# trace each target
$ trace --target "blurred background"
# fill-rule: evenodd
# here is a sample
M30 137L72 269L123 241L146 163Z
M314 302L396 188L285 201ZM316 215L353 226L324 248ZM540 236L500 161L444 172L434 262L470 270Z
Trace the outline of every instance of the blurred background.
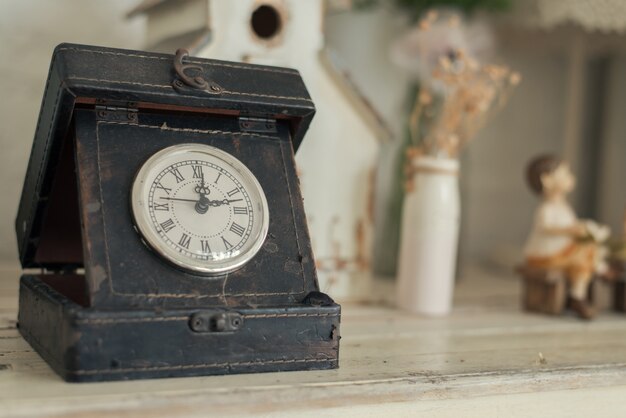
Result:
M621 232L626 200L626 2L618 0L490 0L484 1L386 0L159 0L57 1L5 0L0 3L0 179L0 264L18 269L14 222L52 51L58 43L68 42L173 53L177 47L187 47L194 56L299 68L319 111L297 159L323 289L349 300L370 291L362 277L393 277L402 194L402 144L406 144L407 122L418 79L402 62L402 53L411 54L412 43L403 42L431 7L452 9L461 19L455 29L420 41L417 49L462 44L479 58L514 69L522 78L505 105L460 155L462 210L459 275L476 267L511 270L519 260L537 202L525 185L524 168L531 157L541 153L556 153L568 159L580 183L572 199L580 216L595 218ZM336 202L336 211L316 202Z

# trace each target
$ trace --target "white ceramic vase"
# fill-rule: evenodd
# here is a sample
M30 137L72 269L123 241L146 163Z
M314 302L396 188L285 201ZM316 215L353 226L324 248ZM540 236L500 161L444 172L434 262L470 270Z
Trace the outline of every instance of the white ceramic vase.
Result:
M428 157L418 157L412 161L414 176L412 190L407 192L404 202L401 234L400 255L398 263L397 303L400 308L416 313L432 316L443 316L451 311L455 278L460 220L460 203L458 174L459 162L455 159Z

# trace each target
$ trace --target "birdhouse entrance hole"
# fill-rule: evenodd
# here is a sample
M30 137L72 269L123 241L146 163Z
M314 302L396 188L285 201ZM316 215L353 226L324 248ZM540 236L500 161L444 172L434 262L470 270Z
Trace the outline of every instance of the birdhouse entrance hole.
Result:
M253 12L251 18L251 25L253 33L259 38L266 41L275 37L282 30L282 22L281 15L275 6L264 4L256 8Z

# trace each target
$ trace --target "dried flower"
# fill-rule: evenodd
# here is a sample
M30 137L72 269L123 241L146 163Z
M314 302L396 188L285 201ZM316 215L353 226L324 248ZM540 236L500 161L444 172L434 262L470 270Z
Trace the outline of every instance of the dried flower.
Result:
M476 134L496 111L506 103L513 89L521 80L520 75L505 66L481 63L468 49L464 41L445 44L445 47L436 46L425 52L426 40L436 42L436 37L447 31L455 34L448 39L464 35L461 25L442 25L440 15L429 13L420 23L420 34L411 33L407 38L416 55L414 62L424 64L414 67L421 82L421 89L416 97L409 121L413 147L419 149L419 153L437 156L456 157L460 151ZM416 155L415 151L406 154L410 158ZM445 15L448 23L454 16ZM423 73L427 68L429 72L426 77Z
M423 89L419 91L418 95L419 103L422 105L428 105L432 103L433 99L432 94L428 91L429 90Z
M492 53L493 45L493 37L487 25L482 20L473 20L468 23L463 21L458 11L444 10L432 10L426 13L424 18L420 20L416 26L394 43L391 49L391 58L394 63L407 71L421 84L426 84L430 83L433 70L438 67L440 57L455 54L459 51L475 59L486 59Z

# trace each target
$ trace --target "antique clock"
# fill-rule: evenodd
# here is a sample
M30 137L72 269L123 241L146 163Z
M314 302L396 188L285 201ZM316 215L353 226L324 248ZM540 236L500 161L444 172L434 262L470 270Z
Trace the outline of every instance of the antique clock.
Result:
M72 382L274 371L338 368L340 306L320 291L293 157L313 116L315 109L297 70L191 58L183 49L172 55L63 44L54 51L16 222L20 260L25 270L20 283L19 329L22 335L59 375Z
M269 219L268 204L262 187L245 165L229 154L211 146L195 144L179 144L159 151L144 163L133 184L131 204L136 226L149 245L162 256L176 265L193 273L212 275L227 273L244 265L259 251L267 235Z

